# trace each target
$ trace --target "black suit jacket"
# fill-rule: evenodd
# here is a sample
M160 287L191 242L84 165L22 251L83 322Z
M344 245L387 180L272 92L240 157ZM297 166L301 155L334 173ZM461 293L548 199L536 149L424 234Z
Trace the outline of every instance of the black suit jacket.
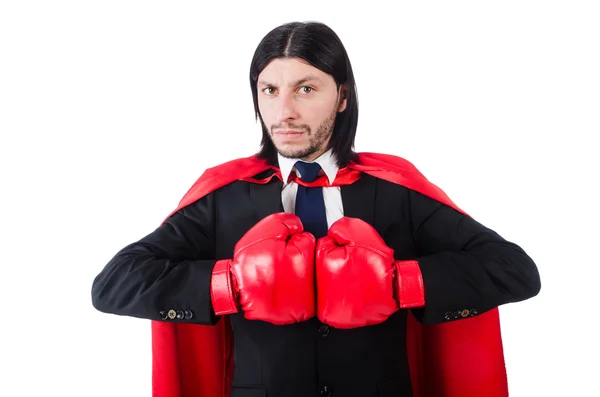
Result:
M521 248L468 216L410 189L365 174L353 185L341 186L344 216L359 218L374 226L389 246L394 249L396 259L417 259L424 277L426 307L412 310L418 320L426 324L435 324L478 315L503 304L524 300L536 295L540 289L539 273L533 261ZM219 319L212 310L210 291L211 271L216 260L231 258L235 244L257 221L270 214L282 211L280 179L273 178L270 183L263 185L236 180L175 213L153 232L119 251L93 281L92 301L95 308L103 312L161 321L178 321L209 325L216 324ZM231 397L336 395L345 397L412 396L405 342L407 310L400 310L382 324L348 330L333 329L320 323L316 318L299 324L276 326L265 322L246 320L241 312L230 316L235 341L234 350L235 367Z

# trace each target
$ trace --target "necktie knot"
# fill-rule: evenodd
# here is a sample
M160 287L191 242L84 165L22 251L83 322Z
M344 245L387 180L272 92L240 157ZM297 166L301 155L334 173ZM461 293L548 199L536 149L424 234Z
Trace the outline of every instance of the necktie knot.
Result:
M301 179L306 182L313 182L316 180L319 173L322 167L317 163L308 163L301 161L295 162L295 166L301 175Z

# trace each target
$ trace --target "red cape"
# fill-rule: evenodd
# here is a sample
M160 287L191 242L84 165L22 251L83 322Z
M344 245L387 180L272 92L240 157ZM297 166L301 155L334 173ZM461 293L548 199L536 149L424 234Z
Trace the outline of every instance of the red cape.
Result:
M435 325L422 326L411 314L408 318L407 345L411 375L415 397L508 397L507 383L498 308L474 317ZM214 326L156 321L152 321L153 385L153 397L228 397L233 367L232 336L226 315ZM375 153L359 153L356 161L351 163L337 175L355 175L362 172L412 189L465 213L456 206L441 189L430 182L408 161L395 156ZM271 168L278 170L262 160L252 156L231 161L209 169L191 187L172 214L222 186L237 180L244 180L262 183L266 181L253 180L252 176Z

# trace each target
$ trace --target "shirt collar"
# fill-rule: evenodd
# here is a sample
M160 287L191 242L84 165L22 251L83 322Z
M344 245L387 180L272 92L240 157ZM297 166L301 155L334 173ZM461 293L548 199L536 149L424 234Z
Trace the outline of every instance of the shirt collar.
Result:
M330 184L335 180L339 168L335 160L335 157L332 153L332 149L330 149L313 161L319 164L327 177ZM301 160L297 158L288 158L281 156L278 152L278 162L284 184L287 184L288 178L292 171L294 171L299 175L301 174L296 170L294 166L297 161Z

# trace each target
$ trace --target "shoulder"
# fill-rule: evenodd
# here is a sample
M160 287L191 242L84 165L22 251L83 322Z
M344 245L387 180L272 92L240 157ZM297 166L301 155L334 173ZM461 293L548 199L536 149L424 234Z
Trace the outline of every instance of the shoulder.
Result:
M215 191L234 182L253 176L271 167L266 160L259 158L255 155L247 157L238 158L221 163L207 168L185 193L176 209L171 212L171 216L175 212L209 195Z
M391 183L403 186L410 189L422 190L424 188L428 188L431 183L427 179L416 167L413 163L405 158L396 155L370 152L358 152L356 158L356 160L349 166Z
M385 180L394 184L401 185L411 190L410 194L417 199L428 201L436 206L440 203L444 204L464 213L448 196L442 189L425 177L421 171L417 169L413 163L399 156L388 154L365 152L357 153L357 159L354 167L364 172Z
M390 168L412 172L416 172L420 173L412 162L405 158L397 155L383 153L369 152L358 152L356 158L356 163L367 166L376 166Z
M190 195L193 191L197 196L200 192L203 195L214 191L219 188L238 180L250 177L263 171L270 167L266 160L254 156L239 158L227 161L213 166L206 169L194 183L185 195Z
M247 173L247 171L258 167L259 168L263 169L268 166L266 160L260 158L255 155L238 158L226 161L212 166L206 169L199 178L199 180L215 176L216 175L228 174Z

